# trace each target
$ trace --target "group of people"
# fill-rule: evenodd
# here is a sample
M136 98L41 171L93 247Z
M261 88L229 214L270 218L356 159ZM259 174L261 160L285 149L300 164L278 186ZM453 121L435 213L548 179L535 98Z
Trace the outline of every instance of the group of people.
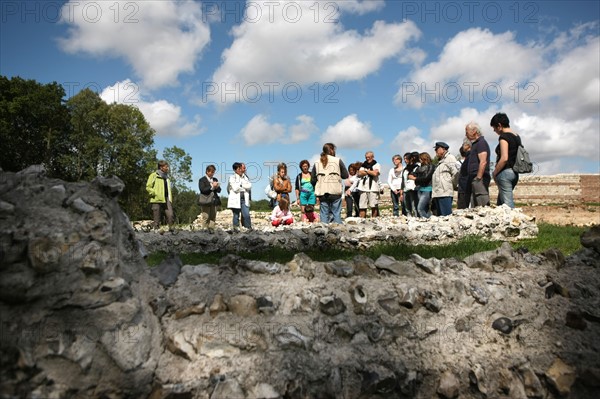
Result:
M489 124L498 136L495 169L490 171L490 147L477 123L469 122L465 127L465 138L460 149L461 161L451 154L447 143L439 141L434 144L435 160L426 152L408 152L402 157L398 154L392 157L393 167L389 172L387 180L393 205L393 216L399 216L401 211L406 216L428 218L433 214L444 216L452 214L454 190L458 191L457 209L490 205L489 184L493 178L499 189L497 205L505 204L514 209L513 189L518 182L519 174L512 170L521 141L520 136L511 130L508 116L503 113L496 113ZM295 203L300 206L302 222L342 223L342 202L346 204L346 217L356 216L365 218L370 208L372 218L379 216L379 199L382 192L381 167L372 151L365 152L365 161L352 163L347 168L342 160L336 156L336 146L332 143L325 143L319 159L311 168L308 159L300 162L300 171L293 186L285 163L278 164L276 175L270 177L268 191L272 201L271 225L276 226L289 225L295 222L290 207L292 200L289 195L294 189L296 196ZM253 229L249 212L251 197L252 184L246 173L245 163L236 162L232 165L234 173L229 177L227 187L228 196L227 207L233 211L233 229L239 229L240 223L247 229ZM151 199L155 229L160 226L161 213L165 214L169 226L173 224L172 191L168 177L169 165L164 161L159 161L158 170L150 175L146 187ZM214 203L202 206L205 226L210 228L214 226L221 185L214 176L216 169L214 165L209 165L199 183L199 193L206 195L213 193ZM319 215L314 211L317 204L320 210Z

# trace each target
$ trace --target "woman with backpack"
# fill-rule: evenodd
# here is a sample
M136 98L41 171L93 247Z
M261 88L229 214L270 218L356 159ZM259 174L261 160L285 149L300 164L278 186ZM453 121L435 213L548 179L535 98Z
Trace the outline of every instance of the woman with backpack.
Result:
M496 165L494 170L492 176L498 188L498 192L497 205L507 204L510 208L515 208L513 192L519 180L519 174L513 170L517 155L518 148L522 144L520 136L511 130L508 116L503 113L496 113L492 118L490 124L494 131L499 137L499 143L495 150L497 156Z

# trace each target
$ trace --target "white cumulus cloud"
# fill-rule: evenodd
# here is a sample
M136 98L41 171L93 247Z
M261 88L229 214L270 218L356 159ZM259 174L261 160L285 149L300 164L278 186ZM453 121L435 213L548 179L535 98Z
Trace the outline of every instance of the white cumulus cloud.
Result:
M210 40L210 29L203 21L200 3L192 1L141 1L133 2L121 0L105 1L72 0L62 5L62 22L69 25L68 36L59 40L60 48L69 53L84 53L100 57L120 57L127 61L149 89L176 84L179 74L193 72L195 63Z
M283 138L285 133L285 126L281 124L275 123L273 124L269 122L266 116L260 114L255 116L242 128L240 134L247 146L251 146L259 144L268 144L276 142Z
M149 101L144 100L140 91L140 86L128 79L111 86L107 87L100 93L100 97L108 104L114 103L132 105L138 108L150 125L156 132L160 136L183 137L197 135L203 133L205 129L201 125L200 117L196 117L194 121L187 121L182 115L182 111L180 107L165 100Z
M232 29L233 43L222 54L222 65L213 73L212 82L221 88L224 83L229 87L244 87L249 84L277 83L281 86L291 82L302 85L349 80L359 80L377 71L385 60L400 57L410 41L419 37L421 32L413 22L389 23L377 20L364 34L354 30L346 30L340 22L326 21L326 10L331 3L334 11L342 14L349 11L359 13L381 8L382 2L341 2L337 3L311 2L276 2L280 7L269 7L267 2L254 2L262 11L261 17L254 21L245 21ZM317 18L314 7L322 11ZM295 6L286 8L290 3Z
M334 143L338 148L361 149L372 149L382 143L381 139L375 136L372 132L369 124L359 120L356 114L352 114L345 117L334 125L327 128L321 138L321 142L325 143L328 142Z

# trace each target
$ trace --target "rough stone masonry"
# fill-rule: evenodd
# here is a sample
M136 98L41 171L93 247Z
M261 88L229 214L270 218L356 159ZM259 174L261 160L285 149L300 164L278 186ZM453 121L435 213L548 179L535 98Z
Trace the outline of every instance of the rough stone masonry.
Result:
M322 248L361 247L373 242L426 236L441 223L448 223L438 240L459 238L461 229L508 241L535 234L535 224L524 215L492 207L488 216L472 211L430 224L355 223L337 229L318 226L237 234L223 230L176 234L136 233L115 200L124 187L118 178L98 178L90 183L70 183L46 178L42 167L34 166L18 173L0 172L0 397L64 398L395 398L596 398L600 392L600 227L594 226L581 237L582 249L568 257L553 248L541 254L531 254L524 248L515 251L507 242L497 249L460 259L427 259L416 255L404 262L384 255L375 260L359 255L348 261L316 262L301 252L303 248L325 242ZM288 264L245 260L234 253L232 243L247 240L258 250L269 245L286 245L297 254ZM219 264L183 265L176 254L191 249L213 251L220 245L223 255ZM174 253L152 271L144 262L144 251L160 241L155 238L174 237L169 249Z

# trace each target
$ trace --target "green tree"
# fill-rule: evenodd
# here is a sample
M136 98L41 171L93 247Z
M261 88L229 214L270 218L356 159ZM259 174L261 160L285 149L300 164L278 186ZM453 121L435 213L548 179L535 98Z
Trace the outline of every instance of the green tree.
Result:
M0 168L11 171L19 171L33 164L43 164L51 175L61 172L59 167L55 162L58 154L65 146L64 138L68 136L70 131L68 111L62 100L65 95L64 88L55 82L47 84L41 84L33 80L25 80L19 77L8 78L0 75L0 143Z
M86 89L74 96L67 102L73 130L70 146L71 150L62 154L59 161L70 180L90 180L97 176L117 176L123 180L126 186L120 198L121 205L132 219L136 219L149 217L148 202L145 185L148 176L155 167L156 152L153 148L155 133L139 110L131 105L115 104L107 104L93 91Z
M192 167L191 169L192 160L191 156L184 150L176 146L163 149L163 157L166 162L168 162L170 169L169 173L172 184L177 191L182 192L188 189L186 183L192 182Z

